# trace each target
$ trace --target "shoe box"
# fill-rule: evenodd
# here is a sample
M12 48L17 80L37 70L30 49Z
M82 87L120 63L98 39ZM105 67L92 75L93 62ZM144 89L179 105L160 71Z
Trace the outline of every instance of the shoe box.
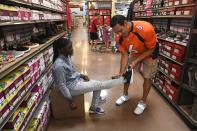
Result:
M159 66L158 66L161 71L164 72L172 78L178 81L180 81L182 72L182 68L181 66L166 59L162 57L159 57Z
M178 62L182 63L184 61L185 51L186 53L186 48L183 46L171 43L172 42L162 41L160 42L161 48L161 53L162 53L167 56L170 57Z

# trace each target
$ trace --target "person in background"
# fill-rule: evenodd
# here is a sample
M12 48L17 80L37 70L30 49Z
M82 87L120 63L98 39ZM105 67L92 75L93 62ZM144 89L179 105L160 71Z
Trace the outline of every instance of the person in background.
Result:
M90 29L90 39L91 49L94 51L96 51L97 47L98 37L97 31L99 27L100 23L100 15L98 14L96 14L97 17L93 20L90 26L91 26Z
M54 52L53 64L52 71L56 87L58 88L63 95L68 101L72 110L77 108L75 103L72 98L74 96L90 92L94 91L93 92L93 96L91 105L89 111L92 114L104 114L104 110L100 107L99 106L98 107L100 94L102 89L107 89L120 85L124 84L130 76L129 77L130 73L128 72L125 73L124 76L117 79L104 81L90 80L88 76L86 75L81 74L75 70L74 66L71 60L71 57L73 54L72 42L69 40L65 38L61 38L56 41L55 42L53 46Z
M109 49L110 45L110 33L109 28L110 30L110 25L109 27L106 23L103 27L103 40L107 51Z
M147 98L148 95L151 88L151 78L153 77L157 70L157 58L159 54L159 48L157 42L157 36L154 30L154 27L149 23L145 21L128 21L127 18L121 15L115 15L111 20L111 26L117 35L116 42L117 40L119 50L121 53L121 57L120 70L119 74L120 76L124 73L125 69L129 66L129 67L134 68L141 72L144 79L143 86L143 96L141 100L139 101L137 106L135 110L134 109L134 114L139 115L143 113L147 106L146 102ZM124 86L124 90L123 94L116 102L117 105L120 105L129 100L128 91L129 85L127 82ZM143 71L139 70L142 69L140 65L143 65Z

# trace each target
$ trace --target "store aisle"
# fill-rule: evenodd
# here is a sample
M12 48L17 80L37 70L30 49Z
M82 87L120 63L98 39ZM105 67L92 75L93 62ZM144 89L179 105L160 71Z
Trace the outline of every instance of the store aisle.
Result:
M48 131L101 131L190 131L187 127L177 115L152 88L148 100L148 108L142 116L136 116L132 114L132 112L136 105L142 94L142 79L139 74L135 73L135 82L131 87L129 91L131 99L124 105L118 108L115 104L116 99L121 95L122 91L122 87L116 87L110 90L104 91L103 90L102 95L107 95L107 102L102 106L105 110L106 114L102 116L97 115L91 116L88 114L88 110L90 102L91 93L86 94L85 98L86 114L85 119L77 119L55 120L51 120L48 127ZM89 50L89 46L87 40L87 32L85 28L80 27L73 32L74 57L73 58L75 64L78 70L82 73L87 74L93 79L101 80L110 79L111 76L117 73L119 69L120 57L118 54L107 53L93 53Z

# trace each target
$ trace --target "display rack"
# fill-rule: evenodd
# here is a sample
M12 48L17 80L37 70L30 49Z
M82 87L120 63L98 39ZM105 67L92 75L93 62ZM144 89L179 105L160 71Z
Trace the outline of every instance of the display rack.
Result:
M169 5L168 1L162 1L161 3L157 3L153 0L151 5L146 5L147 3L150 4L150 2L135 0L134 3L134 20L144 20L151 23L155 26L156 30L158 25L157 25L156 21L160 21L161 25L159 25L161 29L162 24L167 28L166 31L171 31L170 27L174 24L172 20L182 21L187 20L192 23L184 23L186 24L190 24L189 29L190 30L188 34L189 35L189 39L187 43L179 43L172 41L170 41L165 38L158 36L159 43L167 42L169 46L170 45L175 45L180 46L186 49L186 52L182 62L174 59L164 54L160 50L160 58L164 59L171 63L179 66L182 70L181 77L179 81L175 79L170 77L170 75L159 69L157 75L153 79L153 86L156 91L170 104L181 117L185 122L191 129L197 129L197 122L192 116L192 111L194 112L195 109L192 110L192 106L194 109L195 103L194 105L194 100L197 96L197 86L194 90L189 84L188 71L189 67L193 66L197 66L197 47L196 43L197 39L196 35L197 23L196 24L197 18L197 1L192 3L188 3L192 1L190 1L186 4L181 4L181 0L179 1L179 5L173 0L170 2L175 2ZM166 85L160 83L166 83L167 81L161 78L169 78L173 84L172 86L176 85L176 91L170 88L166 93ZM170 91L175 92L177 98L170 97ZM179 14L180 13L187 12L187 15ZM167 6L164 4L168 4Z
M106 20L106 18L104 17L109 16L109 21L111 18L111 13L112 5L112 1L89 1L91 0L87 1L88 13L88 22L90 26L91 18L92 17L97 16L94 14L100 14L102 18L101 19L102 25L104 25ZM91 7L90 3L94 3L100 5L100 7L91 8L90 5ZM110 5L106 8L107 7L103 8L101 5L103 4L107 4ZM106 13L102 11L107 11ZM92 13L93 11L93 15ZM109 24L108 22L107 24Z
M16 92L17 92L14 96L12 93L12 97L8 103L7 101L3 108L2 106L1 108L1 112L0 116L1 120L0 125L0 130L4 129L8 121L10 121L15 112L17 111L23 102L34 89L43 78L44 80L44 76L49 77L45 75L51 73L50 70L51 72L52 63L47 63L45 62L49 62L46 57L46 61L44 60L46 56L44 54L49 51L49 46L51 50L52 49L52 45L54 41L62 37L66 36L67 33L66 28L66 21L63 16L67 15L65 11L66 5L64 1L63 0L61 1L65 4L60 3L60 4L59 4L55 3L60 7L60 5L61 4L62 4L61 6L65 6L65 8L61 10L54 9L57 7L47 7L43 5L39 4L30 3L20 0L1 0L0 4L7 5L9 5L6 7L18 7L22 7L26 9L29 9L44 12L46 11L52 14L54 14L62 17L62 19L57 18L55 17L51 19L46 17L45 19L41 18L38 20L26 20L28 19L22 20L18 20L20 19L14 20L12 18L12 13L9 14L10 20L8 20L0 19L0 28L3 29L12 26L14 30L23 27L23 26L20 25L24 25L24 29L30 27L30 31L32 27L38 26L37 27L38 29L42 27L43 29L44 25L52 24L57 26L53 28L52 34L48 35L47 35L43 38L45 42L41 43L37 42L39 46L33 48L32 47L30 51L24 53L24 55L14 59L11 63L10 60L7 64L3 63L3 67L1 64L0 71L0 80L3 80L5 78L17 69L30 61L31 61L39 56L42 56L45 63L44 64L46 66L39 76L36 77L32 84L27 88L25 84L22 88L16 87ZM27 128L29 124L32 120L34 115L37 111L43 101L45 101L45 98L49 96L50 92L50 88L53 82L52 80L46 91L42 96L41 100L37 104L37 106L33 108L34 110L28 118L26 122L24 127ZM4 117L2 111L5 107L5 105L8 106L7 114ZM30 38L28 34L28 41L26 35L25 38L26 42L30 42ZM5 89L1 90L1 96L2 94L6 95L4 90ZM23 91L20 89L24 88L23 94L18 94ZM3 35L5 43L7 42L5 36ZM3 34L4 33L11 33L9 32L5 32L9 30L4 30ZM61 29L58 28L57 25L61 25ZM23 33L23 30L17 32ZM14 104L13 104L9 102L14 101ZM23 40L23 36L21 36L21 40ZM7 96L3 96L5 100ZM33 32L30 32L30 35L32 35ZM12 43L15 44L19 44L16 42ZM17 100L12 100L16 97ZM12 9L6 9L10 11ZM51 62L51 57L50 60ZM33 75L35 74L30 74ZM8 107L11 106L13 107Z

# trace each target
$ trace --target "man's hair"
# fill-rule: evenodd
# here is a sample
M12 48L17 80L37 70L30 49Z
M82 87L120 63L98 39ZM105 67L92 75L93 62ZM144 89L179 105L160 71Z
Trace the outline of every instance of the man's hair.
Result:
M124 21L128 19L124 16L122 15L116 15L112 17L110 24L111 27L113 27L118 24L120 25L124 25Z

